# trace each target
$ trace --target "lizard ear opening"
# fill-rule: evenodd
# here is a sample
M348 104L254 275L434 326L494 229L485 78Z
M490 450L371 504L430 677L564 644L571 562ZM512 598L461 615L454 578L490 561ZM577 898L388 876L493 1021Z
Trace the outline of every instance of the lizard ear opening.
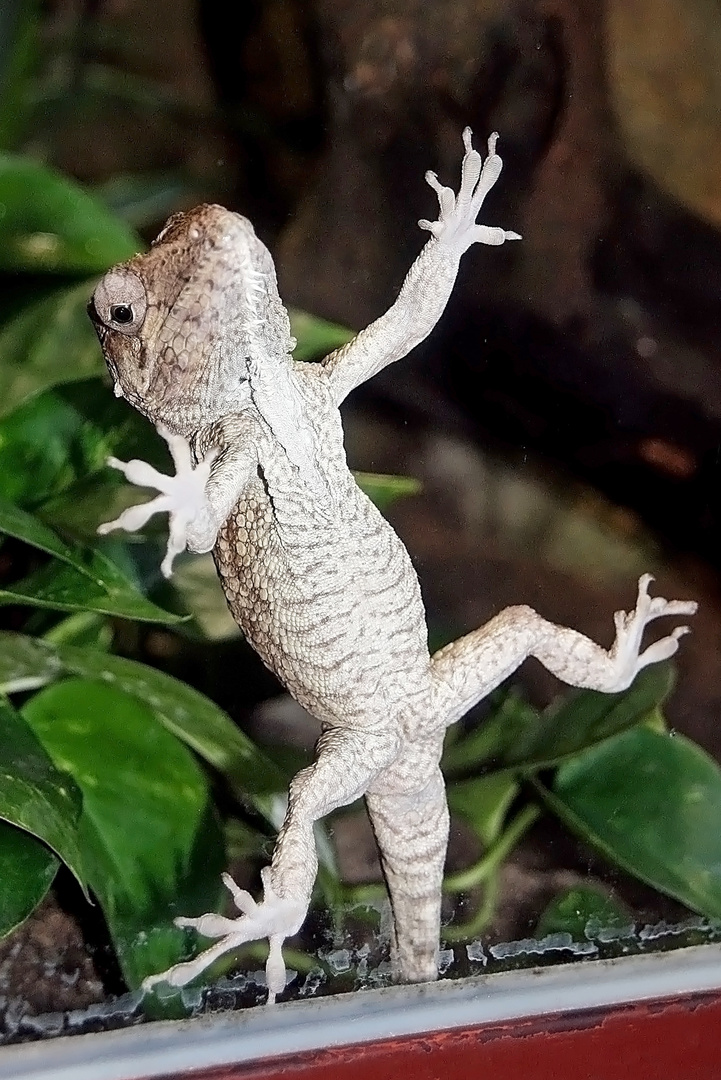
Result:
M105 275L96 288L93 297L93 306L96 318L109 329L128 335L136 334L142 327L147 309L147 299L145 287L139 276L132 271L120 268L112 270Z

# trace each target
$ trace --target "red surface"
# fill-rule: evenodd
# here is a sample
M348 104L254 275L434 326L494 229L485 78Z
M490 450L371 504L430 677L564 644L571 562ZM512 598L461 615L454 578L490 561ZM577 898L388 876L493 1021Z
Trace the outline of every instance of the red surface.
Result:
M621 1009L589 1012L408 1037L368 1044L315 1051L292 1057L201 1072L182 1073L183 1080L336 1080L452 1080L652 1080L721 1080L721 996L713 995L625 1007Z

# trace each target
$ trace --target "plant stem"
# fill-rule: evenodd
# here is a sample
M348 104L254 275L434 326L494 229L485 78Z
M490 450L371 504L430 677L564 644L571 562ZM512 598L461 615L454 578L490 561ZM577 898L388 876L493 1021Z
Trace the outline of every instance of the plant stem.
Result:
M343 893L343 903L349 905L371 903L382 899L387 896L387 891L385 885L381 882L375 882L353 886L347 886Z
M516 817L496 841L488 849L481 860L465 870L447 877L444 882L444 891L454 893L467 891L486 881L539 817L542 809L535 803L531 803L520 811Z
M441 935L444 941L451 943L471 939L479 935L486 927L491 920L493 916L500 889L500 875L496 872L487 879L482 902L472 919L467 922L448 927L442 929Z
M283 947L283 955L287 966L296 970L301 974L307 974L319 966L324 966L318 958L296 949ZM263 963L267 960L268 953L268 946L262 942L253 942L248 944L239 955L248 956L254 960Z
M83 611L71 615L61 620L43 634L43 639L54 645L75 644L78 637L83 637L90 634L97 635L99 639L107 621L105 617L91 611Z

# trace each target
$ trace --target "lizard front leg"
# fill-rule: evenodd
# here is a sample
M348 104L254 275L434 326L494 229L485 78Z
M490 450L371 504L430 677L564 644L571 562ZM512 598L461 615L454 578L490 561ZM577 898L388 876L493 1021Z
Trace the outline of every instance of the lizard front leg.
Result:
M446 726L460 719L473 705L491 692L528 657L534 656L552 673L569 685L610 693L620 692L630 686L638 671L649 664L670 658L677 651L679 639L690 630L684 624L640 652L644 629L654 619L669 616L692 616L698 605L692 601L670 601L649 595L648 588L653 578L648 573L639 579L636 608L630 612L615 612L616 640L608 651L576 631L549 623L528 606L508 607L483 627L444 647L433 656L431 662L437 723Z
M471 128L463 131L464 152L458 196L450 188L441 186L435 173L429 171L425 178L437 195L440 208L438 221L421 220L418 225L433 234L408 273L397 300L386 313L325 360L324 366L334 399L338 405L352 389L406 354L430 333L444 310L452 290L463 253L475 242L496 246L520 238L519 234L499 228L476 224L476 219L486 196L501 174L502 162L496 151L497 133L488 139L488 155L484 161L472 145Z
M169 513L169 538L161 569L165 577L170 578L175 557L186 549L200 554L213 549L218 532L250 477L257 462L252 431L246 432L228 442L219 429L220 444L213 446L196 466L193 462L190 445L186 439L158 424L157 430L167 443L176 469L175 476L164 474L138 458L125 463L111 456L107 464L121 471L131 483L158 490L160 494L148 502L128 508L113 521L101 524L96 531L102 535L116 529L138 531L155 513Z
M189 962L179 964L146 979L142 987L148 989L161 982L182 986L194 979L221 955L236 950L244 943L269 938L270 950L266 970L269 1004L285 987L286 971L282 955L282 942L297 933L305 919L317 871L317 858L313 829L314 823L338 807L346 805L363 795L374 779L397 755L398 739L391 731L346 730L335 728L324 733L319 740L315 762L296 776L290 785L288 809L273 854L271 865L263 870L264 900L258 904L225 874L223 879L243 915L235 921L210 913L197 918L176 918L176 925L197 929L201 935L219 938L218 942Z
M193 465L190 447L186 439L169 431L161 425L157 425L157 430L167 443L176 469L175 476L162 473L144 461L137 459L125 462L113 457L108 458L107 464L123 473L131 483L158 490L160 494L149 502L128 508L117 519L99 525L97 531L101 536L113 530L137 531L156 513L169 512L169 535L165 557L161 565L162 574L169 579L175 557L188 547L200 552L212 549L221 522L216 521L206 494L206 489L212 465L218 454L217 449L213 448L197 466Z

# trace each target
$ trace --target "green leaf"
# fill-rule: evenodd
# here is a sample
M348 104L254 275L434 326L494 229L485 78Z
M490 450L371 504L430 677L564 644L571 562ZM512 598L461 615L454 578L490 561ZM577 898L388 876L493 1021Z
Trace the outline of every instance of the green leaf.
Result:
M598 889L586 886L577 886L554 898L544 910L533 934L538 940L551 934L568 933L574 941L594 940L604 931L606 937L627 936L633 932L634 924L630 912L622 904Z
M80 557L49 528L32 515L7 500L0 498L0 532L25 542L71 565L76 565L76 558L79 562ZM76 569L82 569L77 564Z
M98 523L116 520L125 509L153 498L153 493L140 490L138 486L118 481L120 474L112 475L109 468L104 473L90 476L73 484L56 496L51 497L35 509L38 517L77 542L99 548L122 569L128 572L127 560L132 558L130 550L146 545L150 536L162 540L161 546L154 551L155 561L153 584L161 579L160 566L168 534L168 515L157 515L141 529L129 534L119 529L99 540L97 529Z
M71 498L80 494L76 486L90 480L100 488L126 486L118 472L106 467L107 457L112 454L125 458L140 457L161 468L167 468L168 457L164 445L151 424L125 403L114 397L103 379L96 377L49 388L25 401L0 421L0 494L26 508L32 509L52 498L67 492ZM86 499L89 493L86 489L82 494Z
M591 691L581 691L569 694L544 712L538 725L516 741L506 744L500 764L507 767L538 770L572 757L587 747L602 741L641 722L658 707L672 689L674 678L673 666L667 664L654 664L641 671L630 688L619 694L607 694Z
M211 555L207 554L184 559L173 573L173 584L182 600L182 607L192 615L194 622L206 640L217 641L240 637L241 632L230 613L222 590L218 584L217 571Z
M140 457L166 472L173 471L166 446L149 423L125 403L114 398L100 377L48 389L29 399L0 421L0 495L35 513L43 520L77 540L98 547L97 523L114 519L128 506L143 501L137 487L126 483L118 472L105 466L110 454L126 459ZM104 539L99 545L122 568L126 562L118 560L119 539ZM167 521L158 520L143 532L167 535ZM134 536L123 541L128 547L137 548L143 541ZM159 576L159 558L154 569Z
M489 847L500 835L508 811L518 791L518 784L508 772L497 772L486 776L453 782L448 787L447 794L450 811L466 819L484 845Z
M468 772L487 762L499 763L507 749L528 738L529 734L535 732L539 724L539 714L534 708L525 702L518 692L512 689L504 694L499 703L485 720L469 732L447 743L441 763L444 773L450 776Z
M185 616L173 614L156 605L142 595L117 567L100 552L87 552L87 559L82 568L51 562L19 582L0 591L0 606L14 604L66 612L85 611L154 623L169 625L184 621Z
M81 795L72 778L54 764L24 719L6 701L0 701L0 819L31 834L46 845L66 863L84 889L85 878L78 840L77 825L81 808ZM43 863L42 883L50 873L50 860L43 860L28 847L26 862L31 871ZM44 893L38 880L37 889L29 882L20 888L26 899L20 903L20 909L25 908L34 896L38 903ZM0 908L13 912L14 902L4 894L14 886L3 877L0 881ZM0 926L0 933L6 933L15 925L16 909L9 925ZM7 841L16 850L23 845L16 838ZM19 867L16 877L23 873Z
M62 644L94 648L107 652L112 647L113 635L112 625L109 620L91 611L72 614L61 620L43 634L44 640L53 644Z
M26 157L0 153L0 204L4 208L0 220L0 270L43 272L89 275L102 272L115 263L128 259L142 249L142 244L131 230L81 187L55 171Z
M0 498L0 531L23 541L61 560L66 566L51 562L21 581L0 591L0 604L20 604L65 611L89 610L104 614L170 624L181 621L182 617L168 613L145 598L111 561L99 551L87 550L63 542L55 533L36 518L8 501Z
M291 332L297 340L297 345L293 355L295 360L304 361L324 356L351 340L355 336L354 332L346 328L296 309L289 310L291 325Z
M268 837L237 817L231 817L225 823L225 840L229 863L263 857L268 861L270 854L270 849Z
M19 634L0 632L0 688L9 693L39 687L69 673L100 680L128 694L150 709L165 727L226 776L236 795L245 802L249 802L277 829L282 811L282 793L286 792L288 779L231 720L225 713L206 697L187 685L162 672L132 660L89 650L62 645L57 646Z
M0 326L0 413L8 412L32 394L53 385L72 382L90 375L101 374L105 369L99 344L87 314L87 304L93 289L93 282L85 281L75 286L35 288L22 304L3 316Z
M682 736L662 735L641 725L582 753L558 768L552 792L543 792L546 802L572 830L603 852L608 858L647 883L708 917L721 918L721 769L701 748Z
M84 796L80 829L90 885L100 902L114 940L126 981L135 989L145 976L185 957L186 935L171 925L176 914L195 915L218 908L219 876L225 862L222 836L211 809L207 780L190 752L161 725L152 711L118 688L89 680L72 679L45 689L30 700L22 712L55 763L73 775Z
M381 511L399 498L414 495L421 491L422 487L420 481L410 477L396 475L380 474L361 472L354 472L355 479L359 486Z
M44 898L50 887L60 864L58 859L47 846L28 833L4 822L0 822L0 938L7 936L31 914Z

